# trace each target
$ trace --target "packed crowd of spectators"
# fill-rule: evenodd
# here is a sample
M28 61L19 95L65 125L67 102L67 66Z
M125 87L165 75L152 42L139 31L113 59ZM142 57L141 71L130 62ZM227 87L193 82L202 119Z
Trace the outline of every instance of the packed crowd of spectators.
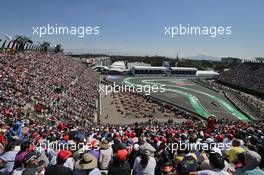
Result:
M182 123L167 122L163 123L154 122L144 123L137 123L126 125L91 125L96 111L95 101L97 97L97 89L98 77L92 70L88 69L81 64L61 54L49 55L38 53L23 53L12 55L1 53L0 66L0 113L0 174L7 175L89 175L98 175L102 174L117 175L178 175L215 174L219 175L244 174L260 175L264 174L264 160L260 159L264 156L264 131L264 122L249 122L222 120L217 121L212 116L208 121L188 120Z
M78 62L61 54L50 54L50 55L39 53L20 53L15 55L6 53L1 53L0 58L0 74L1 80L0 85L0 103L1 117L5 117L11 120L24 116L32 117L32 115L45 119L49 118L52 120L66 120L68 122L75 122L77 121L83 124L87 121L93 122L94 116L96 109L95 102L97 98L97 84L98 80L97 76L94 72Z
M227 90L227 95L232 98L232 100L238 103L238 105L242 106L242 109L246 109L246 111L248 111L250 112L248 113L253 115L255 119L260 119L262 120L264 116L264 101L249 94L243 93L243 92L231 89L228 92Z
M261 159L264 155L263 140L264 142L263 122L253 123L249 123L238 121L220 121L212 126L201 121L196 123L189 121L180 124L166 123L138 123L127 125L96 125L85 129L78 126L72 127L67 125L62 131L59 127L49 127L31 120L24 119L13 124L7 125L2 122L0 139L1 143L0 156L0 160L1 174L12 174L16 175L38 174L55 175L59 174L72 175L98 175L102 174L117 175L166 175L164 174L177 175L199 174L228 175L235 174L244 175L249 174L256 175L260 175L264 174L261 168L264 168L264 161Z
M219 75L218 80L219 80L226 83L240 87L254 91L262 93L264 92L264 64L262 63L243 63L229 70L224 72Z

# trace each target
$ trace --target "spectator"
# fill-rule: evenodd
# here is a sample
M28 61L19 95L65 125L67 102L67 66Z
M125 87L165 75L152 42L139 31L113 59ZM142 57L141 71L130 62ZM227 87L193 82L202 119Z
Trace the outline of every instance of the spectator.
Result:
M133 170L133 175L143 175L141 174L148 175L153 175L155 174L156 162L155 158L152 157L151 154L150 150L144 149L143 151L142 149L141 155L137 157L134 163Z
M100 169L104 170L108 169L110 161L111 161L113 155L113 151L111 146L109 144L107 140L103 140L101 143L100 150L100 154L99 165Z
M264 175L264 171L259 168L258 165L260 164L261 158L259 154L253 151L252 151L249 150L242 153L238 156L239 161L242 163L242 168L237 169L234 174L235 175Z
M188 174L192 171L191 170L189 166L191 166L185 162L180 162L177 167L176 170L176 175L190 175Z
M210 170L204 170L196 172L193 172L189 174L191 175L205 175L203 174L212 175L232 175L224 169L225 167L225 163L224 158L221 154L214 152L216 153L210 153L209 158L210 166L213 168Z
M118 174L123 175L131 175L131 169L130 165L127 160L128 152L127 150L123 149L122 150L118 150L114 157L113 162L110 166L109 168L108 175L114 175Z
M26 175L33 174L44 175L45 171L45 162L42 160L38 161L38 159L40 155L35 152L28 152L24 157L22 162L22 166L21 167L17 167L13 172L13 175Z
M129 156L129 162L131 167L135 166L134 165L134 164L136 157L138 157L140 155L139 146L138 144L134 144L133 149L130 155Z
M70 151L62 150L58 153L57 160L57 164L55 165L48 166L46 170L45 175L59 175L57 174L72 175L73 173L73 171L69 168L64 166L65 163L68 157L69 158L71 156L71 152Z
M234 139L232 143L232 147L228 150L227 155L228 160L235 165L237 162L238 164L238 159L237 159L239 154L244 152L246 150L240 146L240 141L238 139Z
M17 153L15 150L14 152L15 146L14 142L10 142L12 143L8 143L5 148L3 152L0 156L0 168L1 166L0 174L4 174L3 175L11 173L13 169L14 165L15 158Z
M28 153L33 150L31 148L31 143L29 142L24 142L21 144L20 151L17 153L14 164L14 168L12 169L15 169L19 167L22 167L22 161L27 154Z
M101 175L101 173L97 166L98 164L97 160L92 154L88 153L84 153L81 159L76 162L76 170L74 171L74 175Z

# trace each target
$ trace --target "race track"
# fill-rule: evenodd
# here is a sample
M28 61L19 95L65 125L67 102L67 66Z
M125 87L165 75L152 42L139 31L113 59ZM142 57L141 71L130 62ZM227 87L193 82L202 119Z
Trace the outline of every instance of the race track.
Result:
M122 80L122 83L128 85L132 86L143 85L156 85L163 86L165 90L164 92L152 92L151 96L157 97L163 100L177 105L192 111L198 114L206 119L212 114L219 118L227 118L232 119L243 120L248 121L246 120L250 120L228 101L222 93L218 93L214 91L200 85L190 80L185 78L165 77L154 78L146 77L127 77Z

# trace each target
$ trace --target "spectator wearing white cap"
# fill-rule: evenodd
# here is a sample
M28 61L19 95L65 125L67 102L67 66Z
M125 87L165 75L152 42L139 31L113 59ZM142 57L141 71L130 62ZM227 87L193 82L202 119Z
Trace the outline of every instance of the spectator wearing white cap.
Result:
M131 167L135 166L134 165L134 164L136 157L138 157L140 155L139 146L138 144L134 144L133 149L129 156L129 162Z

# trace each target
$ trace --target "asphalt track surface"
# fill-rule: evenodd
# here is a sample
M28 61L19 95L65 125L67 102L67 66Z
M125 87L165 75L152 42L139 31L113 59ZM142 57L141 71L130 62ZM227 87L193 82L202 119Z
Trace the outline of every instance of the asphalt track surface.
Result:
M198 114L206 119L212 114L219 118L227 118L232 119L243 120L248 121L246 120L250 120L243 114L225 98L224 94L216 92L198 84L186 78L168 77L160 77L156 78L152 77L128 77L121 79L122 83L128 85L136 87L139 85L156 85L160 86L162 85L165 90L164 92L152 92L150 95L161 99L170 103L172 103L182 107Z

